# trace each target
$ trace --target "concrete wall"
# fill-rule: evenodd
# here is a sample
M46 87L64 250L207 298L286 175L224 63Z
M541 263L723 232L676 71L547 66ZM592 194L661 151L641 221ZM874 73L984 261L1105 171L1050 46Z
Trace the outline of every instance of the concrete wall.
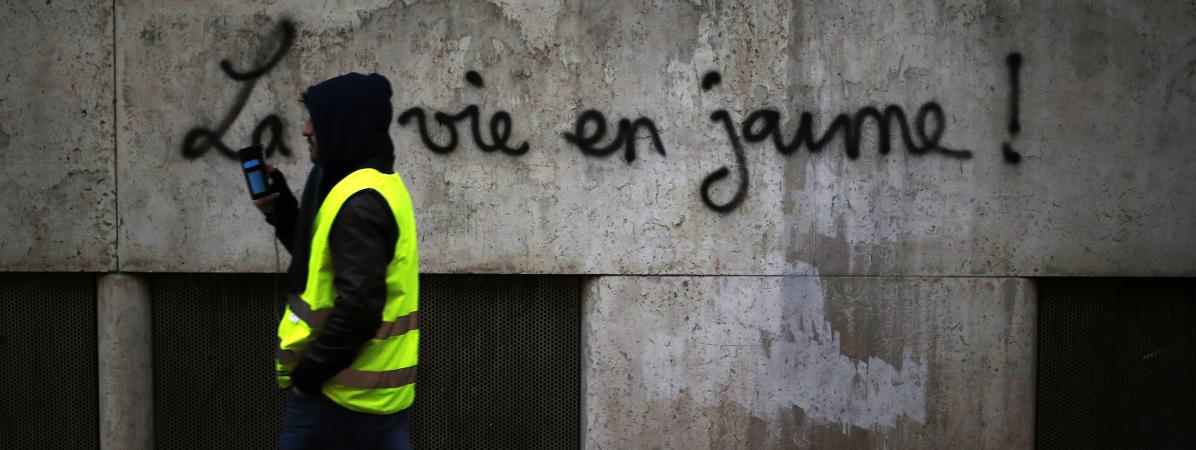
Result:
M7 1L0 5L0 65L0 198L0 271L106 271L116 269L117 229L114 135L113 46L113 5L90 2L69 2Z
M587 286L583 326L586 448L1031 448L1033 432L1034 291L1027 280L982 278L686 277L604 277Z
M258 124L278 119L279 135L263 132L260 139L291 148L272 157L297 182L309 168L297 130L304 116L294 98L310 83L351 70L384 72L394 81L396 109L454 112L476 103L484 122L500 110L511 116L510 146L530 145L522 156L480 151L462 123L460 146L450 154L434 153L421 143L415 123L394 127L400 162L419 209L426 268L432 271L587 273L810 275L802 267L816 267L822 275L1190 275L1196 271L1196 208L1192 207L1196 108L1196 9L1188 2L835 2L525 2L503 1L243 2L129 1L109 7L80 3L6 3L4 21L6 71L0 115L7 235L0 245L0 267L11 270L260 271L278 268L268 234L247 201L236 165L210 145L210 130L229 149L246 145ZM817 154L805 149L784 156L769 142L743 142L744 163L739 165L725 128L709 115L724 109L737 126L755 110L776 108L787 141L808 111L820 134L837 114L896 105L913 120L931 101L941 106L944 129L938 145L972 152L969 158L910 153L894 128L891 153L879 154L874 123L866 125L857 160L846 157L842 132ZM619 119L644 119L659 130L662 156L642 128L634 141L638 158L628 164L620 147L607 157L586 155L563 137L590 108L607 116L610 131L600 144L612 143ZM731 212L717 213L703 203L703 181L725 166L728 177L709 184L710 201L722 206L734 197L746 172L742 201ZM1011 132L1013 85L1006 58L1021 54L1018 132ZM256 78L237 82L220 69L222 59L241 72L261 66L282 48L281 60ZM281 19L294 20L295 40L280 48ZM722 83L703 91L701 80L710 70L720 72ZM1017 165L1002 156L1005 143L1021 155ZM483 88L465 82L470 69L486 80ZM923 129L933 137L939 123L931 113ZM447 132L432 123L432 138L447 139ZM914 145L926 145L912 123Z
M0 10L4 83L0 88L0 271L251 272L280 270L288 261L247 199L241 174L229 151L259 140L298 190L310 165L298 128L306 116L295 98L310 84L347 71L382 72L393 80L396 113L421 111L430 121L426 144L414 119L394 125L398 164L415 202L424 272L598 274L586 292L585 435L589 447L1026 447L1031 437L1035 297L1025 276L1196 276L1196 62L1196 5L1189 1L1000 2L929 0L819 2L422 0L343 2L119 0L109 5L61 1L6 3ZM461 122L453 151L435 152L453 133L431 119L436 112L454 113L477 106L485 145L495 143L487 126L497 113L509 115L508 151L484 151ZM784 141L792 141L807 114L817 136L837 123L863 130L856 155L842 128L818 151L781 152L762 132L773 109ZM892 120L889 152L883 154L875 121L862 121L869 107L905 114L913 150ZM590 110L605 116L607 134L589 147L565 137L594 133ZM635 137L616 135L623 119Z
M236 165L214 149L183 155L184 138L190 130L228 127L221 141L235 149L248 143L255 127L274 113L285 124L279 137L292 154L274 157L298 185L309 167L297 129L304 116L294 98L309 84L345 71L379 71L393 79L397 113L411 108L452 113L476 103L485 122L497 111L510 112L512 148L525 141L531 150L520 156L481 151L462 123L460 145L450 154L436 154L421 143L415 123L394 127L399 163L417 203L426 270L484 272L805 275L812 266L824 275L1190 275L1196 272L1194 193L1196 122L1196 9L1188 2L834 2L435 2L255 2L121 1L116 4L120 269L131 271L273 271L275 251L256 211L248 204ZM724 166L729 176L711 185L711 201L723 205L734 197L741 175L727 133L710 115L725 109L737 124L758 109L777 108L788 141L808 111L820 134L837 114L897 104L912 121L929 101L942 106L944 125L940 146L971 151L970 159L908 152L894 126L891 153L879 155L874 124L866 125L858 160L846 157L842 133L818 154L804 149L784 156L769 142L743 143L748 185L741 205L725 214L703 204L702 182ZM638 158L627 164L622 148L607 157L587 156L562 137L589 108L606 115L610 130L600 144L611 142L619 119L647 118L658 130L666 155L657 154L646 130L634 140ZM280 48L278 22L292 17L298 34L279 63L251 82L233 81L218 65L226 57L241 72L260 66ZM1018 134L1010 131L1013 89L1007 55L1021 53ZM722 83L704 92L700 82L709 70L721 73ZM1002 157L1006 142L1021 155L1017 165ZM242 88L248 92L244 110L230 115ZM471 69L485 80L481 89L465 81ZM933 136L937 122L931 114L924 129ZM914 144L924 145L912 123ZM446 130L431 136L446 143Z

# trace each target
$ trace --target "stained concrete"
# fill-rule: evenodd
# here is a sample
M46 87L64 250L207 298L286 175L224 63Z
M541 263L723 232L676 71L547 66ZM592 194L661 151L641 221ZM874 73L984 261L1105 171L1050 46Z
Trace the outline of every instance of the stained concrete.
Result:
M114 172L113 25L112 4L78 1L7 1L0 5L0 126L0 271L106 271L116 268L116 221Z
M1196 8L1188 2L1031 2L931 1L802 3L784 2L371 1L350 6L316 2L171 2L120 1L117 6L121 269L137 271L270 271L279 268L265 224L248 203L236 164L212 151L190 160L179 150L187 130L220 124L242 84L224 76L217 63L228 57L242 71L265 59L278 44L269 37L281 17L292 17L299 32L292 50L257 85L223 140L232 148L247 144L254 126L270 113L280 114L292 155L275 157L297 190L309 166L297 128L304 116L294 97L307 85L349 70L383 72L394 81L396 113L415 107L451 113L477 103L485 121L502 109L512 116L511 145L526 141L532 149L521 157L479 150L463 123L456 151L437 154L422 145L413 123L393 128L399 163L416 203L425 271L484 272L801 275L813 266L821 275L1191 275L1196 273L1196 205L1196 155L1196 95ZM732 198L740 176L726 133L710 114L724 107L737 123L759 108L777 108L788 140L807 111L821 132L837 113L853 114L866 106L899 105L914 123L919 108L933 100L944 110L943 146L972 151L971 159L908 152L894 127L891 153L878 154L874 125L869 121L858 160L846 157L841 135L819 153L780 154L770 142L744 143L749 187L742 205L723 215L702 204L702 181L723 166L729 177L712 184L711 198L721 204ZM653 120L668 154L659 155L641 129L636 161L584 155L561 137L587 108L607 115L609 144L621 118ZM1010 132L1011 84L1005 57L1022 53L1019 134ZM704 92L699 81L711 69L722 73L722 83ZM1022 155L1019 164L1006 163L1001 150L1006 142ZM464 81L470 69L486 80L480 89ZM444 144L448 132L440 128L431 136Z
M106 274L97 279L97 333L99 405L99 432L101 449L118 449L139 450L153 448L153 426L151 290L149 280L142 276L125 274Z
M1032 447L1035 300L1029 280L996 278L693 277L610 277L595 278L585 289L583 316L583 419L585 448L1028 448Z

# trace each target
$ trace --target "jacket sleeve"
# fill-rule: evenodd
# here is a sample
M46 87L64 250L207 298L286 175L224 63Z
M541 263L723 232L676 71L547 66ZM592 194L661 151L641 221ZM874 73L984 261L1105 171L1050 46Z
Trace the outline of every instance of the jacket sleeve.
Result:
M387 297L386 277L388 264L393 257L399 231L392 212L383 197L374 190L366 190L353 195L342 207L333 223L329 240L336 298L327 320L292 372L292 381L301 391L310 394L318 394L323 384L352 363L361 347L374 337L380 324Z
M266 214L266 221L275 227L275 235L279 241L286 248L288 252L292 252L292 246L298 214L298 202L287 185L281 171L277 170L270 173L273 183L282 195L275 201L273 213Z

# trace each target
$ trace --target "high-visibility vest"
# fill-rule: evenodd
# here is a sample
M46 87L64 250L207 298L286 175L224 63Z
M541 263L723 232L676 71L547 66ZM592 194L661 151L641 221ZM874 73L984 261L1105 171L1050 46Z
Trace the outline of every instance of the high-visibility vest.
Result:
M329 245L329 237L333 222L344 203L354 194L367 188L382 194L394 215L399 232L393 258L388 264L386 277L387 299L382 315L382 322L373 338L365 344L354 361L322 386L322 393L337 404L354 411L377 414L391 414L407 408L413 403L418 355L418 259L415 223L410 197L398 174L387 175L372 169L362 169L352 173L336 184L326 197L315 216L306 286L301 295L290 299L278 329L280 341L276 369L279 386L285 388L291 385L290 374L308 343L312 341L323 325L336 299L333 283L334 276Z

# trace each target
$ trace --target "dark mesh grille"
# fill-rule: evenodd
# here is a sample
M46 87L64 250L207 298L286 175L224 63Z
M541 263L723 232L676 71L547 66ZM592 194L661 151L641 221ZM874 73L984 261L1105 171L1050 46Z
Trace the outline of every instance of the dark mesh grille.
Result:
M413 429L416 449L473 449L494 448L515 449L578 448L580 444L580 280L576 277L552 276L458 276L438 275L421 278L421 353Z
M170 274L153 277L153 344L154 442L157 449L276 449L285 399L275 382L273 364L277 342L276 330L281 286L274 275L218 274Z
M1196 280L1164 279L1042 279L1039 285L1038 366L1036 437L1038 448L1127 448L1196 449Z
M89 274L0 273L0 449L23 449L97 448L98 444L98 412L96 298L95 277Z
M577 448L580 442L580 281L572 276L426 275L421 278L421 350L413 428L415 448ZM276 449L285 399L274 384L273 365L277 319L274 275L171 275L154 277L153 329L154 333L155 447L161 449Z

